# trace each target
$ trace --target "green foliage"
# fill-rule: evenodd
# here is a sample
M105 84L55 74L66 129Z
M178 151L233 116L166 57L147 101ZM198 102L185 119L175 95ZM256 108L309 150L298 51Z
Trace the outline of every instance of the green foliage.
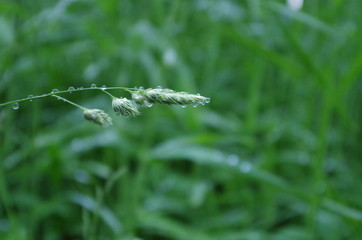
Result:
M212 99L211 103L201 108L158 105L142 111L142 115L136 118L117 118L112 127L104 128L84 123L82 113L54 98L21 102L18 110L7 107L0 107L0 239L9 240L36 239L95 239L222 240L356 239L362 235L362 193L360 185L362 170L360 143L362 139L361 85L362 55L360 51L362 1L306 1L301 11L291 11L283 1L187 0L96 1L92 0L31 1L5 0L0 3L0 103L45 93L55 88L102 86L153 87L157 86L195 93L199 92ZM84 106L100 109L110 109L109 97L86 92L68 93L63 96Z

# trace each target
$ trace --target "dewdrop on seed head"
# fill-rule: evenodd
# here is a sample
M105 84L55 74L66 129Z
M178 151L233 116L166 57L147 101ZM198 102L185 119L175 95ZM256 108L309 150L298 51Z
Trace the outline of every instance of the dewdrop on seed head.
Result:
M112 120L103 110L97 109L85 109L83 113L86 120L87 120L96 124L104 127L108 127L112 125Z
M133 102L137 104L138 106L142 106L151 107L153 106L153 104L147 101L144 96L141 92L133 92L132 94L132 98Z
M115 111L117 115L130 116L136 116L140 115L140 111L139 113L136 103L126 98L114 98L112 101L112 107L114 111Z
M149 101L144 101L144 105L147 107L149 107L149 108L153 106L153 103L147 102Z

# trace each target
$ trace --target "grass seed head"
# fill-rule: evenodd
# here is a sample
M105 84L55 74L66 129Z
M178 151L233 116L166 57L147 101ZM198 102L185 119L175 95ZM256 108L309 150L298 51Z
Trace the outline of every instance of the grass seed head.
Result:
M205 105L205 104L210 102L210 98L205 97L198 94L191 94L184 92L176 92L172 90L168 89L165 89L157 88L155 89L147 89L139 92L138 94L142 97L144 101L147 101L151 103L156 103L172 105L179 105L183 106L190 105L196 106L201 105Z
M140 115L140 113L135 102L130 100L126 98L114 98L112 102L112 107L114 111L115 111L117 115L130 116L136 116Z
M83 113L86 120L87 120L103 127L108 127L112 125L112 118L102 110L98 109L85 109Z
M139 106L142 107L152 107L153 105L153 103L149 102L145 97L143 93L143 90L142 90L140 91L139 91L132 93L132 98L134 102L135 103Z

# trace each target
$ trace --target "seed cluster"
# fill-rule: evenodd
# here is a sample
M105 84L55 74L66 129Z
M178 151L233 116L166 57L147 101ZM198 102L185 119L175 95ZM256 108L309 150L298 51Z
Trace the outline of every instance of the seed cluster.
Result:
M137 116L141 114L138 109L137 104L133 101L130 100L126 98L113 98L112 105L112 107L114 111L117 115L130 116Z
M210 98L205 97L198 94L191 94L184 92L176 92L170 89L155 88L157 89L152 89L140 90L134 93L133 93L132 97L135 102L142 105L146 102L153 104L155 103L173 105L179 105L183 106L190 105L196 107L199 105L204 105L210 102Z
M96 124L104 127L108 127L112 125L112 118L102 110L98 109L85 109L83 112L85 119Z
M210 102L210 98L205 97L198 94L191 94L184 92L177 92L170 89L163 89L159 87L154 89L151 88L147 89L139 88L132 91L132 100L125 98L117 98L112 95L108 93L107 94L112 96L112 107L114 112L118 115L126 116L130 116L134 117L140 115L139 107L151 107L155 104L180 105L184 107L187 105L191 105L195 107L199 105L204 105ZM112 119L105 113L101 110L97 109L85 109L84 112L85 119L92 122L105 127L112 125Z

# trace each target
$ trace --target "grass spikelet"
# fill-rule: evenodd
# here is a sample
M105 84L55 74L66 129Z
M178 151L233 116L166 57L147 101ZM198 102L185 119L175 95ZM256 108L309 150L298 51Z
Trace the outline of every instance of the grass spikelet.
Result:
M165 104L172 105L180 105L184 106L189 105L197 106L200 105L204 105L210 102L210 98L205 97L198 94L191 94L184 92L176 92L169 89L165 89L158 88L152 89L141 90L133 94L133 98L137 103L148 102L152 104L155 103Z
M86 109L83 111L85 119L87 120L103 127L108 127L112 125L112 118L102 110L98 109Z
M113 98L112 103L112 107L114 111L115 111L117 115L130 116L137 116L141 114L138 109L136 103L126 98Z

